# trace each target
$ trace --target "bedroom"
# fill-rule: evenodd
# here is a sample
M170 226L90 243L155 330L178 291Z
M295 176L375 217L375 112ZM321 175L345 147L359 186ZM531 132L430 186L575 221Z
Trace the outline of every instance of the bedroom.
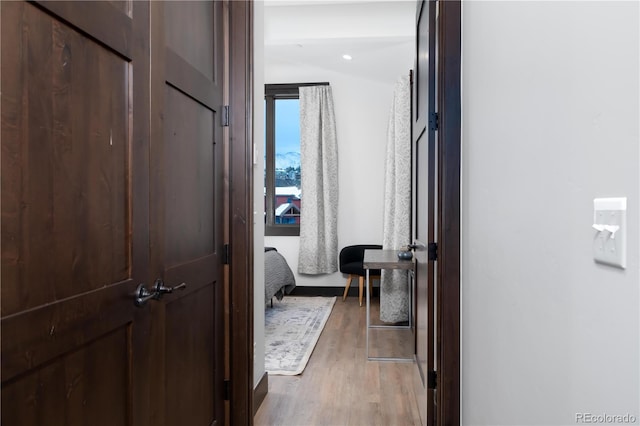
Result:
M264 84L286 83L329 82L333 91L337 131L339 167L338 248L353 244L382 244L383 212L384 161L387 141L387 127L395 82L413 67L415 4L411 2L314 2L267 1L256 3L256 40L262 40L259 34L264 34L264 43L255 42L255 99L264 99ZM301 275L297 273L299 236L264 236L264 164L258 160L254 166L255 243L254 380L256 387L264 376L264 282L264 247L275 247L294 271L298 292L321 287L325 293L342 294L347 277L339 272L320 276ZM264 123L260 120L254 123L255 135L264 135ZM264 117L264 104L256 101L256 117ZM255 158L264 158L264 146L257 145ZM344 53L353 56L351 61L343 59Z

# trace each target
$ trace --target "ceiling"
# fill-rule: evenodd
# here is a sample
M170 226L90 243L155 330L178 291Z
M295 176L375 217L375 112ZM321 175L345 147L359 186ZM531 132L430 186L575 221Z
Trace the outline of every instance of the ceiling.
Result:
M416 1L318 1L314 0L300 1L265 0L264 18L265 66L304 65L344 73L356 74L365 78L392 83L402 74L406 73L413 63ZM350 62L342 58L343 53L354 57Z

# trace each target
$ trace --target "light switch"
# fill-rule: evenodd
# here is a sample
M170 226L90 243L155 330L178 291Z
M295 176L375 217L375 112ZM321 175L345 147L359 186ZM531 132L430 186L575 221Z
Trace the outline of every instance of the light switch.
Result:
M592 228L594 233L593 251L595 261L601 263L626 269L626 198L600 198L594 199L594 215Z

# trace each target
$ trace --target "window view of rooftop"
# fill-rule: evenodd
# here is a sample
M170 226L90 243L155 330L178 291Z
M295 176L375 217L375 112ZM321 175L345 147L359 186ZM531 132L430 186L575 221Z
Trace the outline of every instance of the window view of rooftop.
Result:
M273 165L269 164L267 153L269 149L265 148L265 212L268 208L268 197L273 195L273 225L294 224L300 224L301 197L300 136L299 105L299 99L283 99L275 98L274 105L273 123L269 123L270 114L267 114L267 122L266 129L272 126L274 134L273 143ZM268 177L271 173L273 177L273 193L268 188Z

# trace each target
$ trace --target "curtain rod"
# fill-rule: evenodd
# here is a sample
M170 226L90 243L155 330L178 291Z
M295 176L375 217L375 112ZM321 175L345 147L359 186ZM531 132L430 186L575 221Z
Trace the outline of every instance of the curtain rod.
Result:
M295 86L305 87L306 86L327 86L331 84L328 82L316 82L314 83L291 83L271 84L266 84L266 86Z

